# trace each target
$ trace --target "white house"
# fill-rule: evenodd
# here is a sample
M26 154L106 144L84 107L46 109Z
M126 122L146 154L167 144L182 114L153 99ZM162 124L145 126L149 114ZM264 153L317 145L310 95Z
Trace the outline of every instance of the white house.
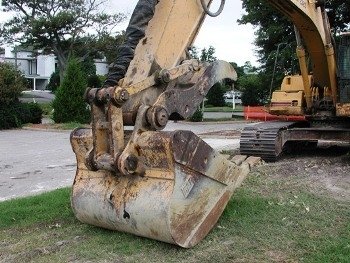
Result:
M0 62L8 62L12 63L24 74L25 78L32 80L33 90L45 90L48 84L49 80L51 76L55 71L57 64L56 58L54 54L44 55L40 54L36 55L34 52L21 49L17 50L11 47L5 47L5 51L0 54ZM101 59L95 59L96 71L96 75L106 75L108 72L108 65L105 60Z
M95 64L96 68L96 74L99 75L103 76L108 74L109 65L108 64L106 61L106 59L94 59Z
M21 50L17 50L10 47L5 47L5 51L0 55L0 62L7 62L12 63L24 74L25 78L32 80L33 90L44 90L48 83L51 75L55 70L55 64L56 66L55 57L53 54L47 55L40 55L35 56L33 52L20 49Z

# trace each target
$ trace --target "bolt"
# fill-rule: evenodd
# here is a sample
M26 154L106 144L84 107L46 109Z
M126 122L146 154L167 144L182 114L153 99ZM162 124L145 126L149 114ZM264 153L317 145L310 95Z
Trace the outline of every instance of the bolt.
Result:
M164 128L166 125L169 119L169 116L167 110L164 108L159 106L155 106L148 109L146 117L147 119L148 124L154 129L156 130L160 130Z
M127 101L129 98L129 94L126 90L122 90L121 94L120 95L120 99L123 101Z
M118 88L117 88L115 92L115 96L114 98L116 103L118 104L122 104L126 102L128 99L129 101L129 95L130 97L129 93L126 89Z
M163 127L167 124L169 117L167 111L163 108L158 108L156 111L156 120L157 124L161 127Z
M158 77L157 76L158 81L159 81L164 84L169 83L171 79L171 77L169 71L165 69L164 69L160 71Z
M125 163L125 167L128 173L132 174L136 172L138 165L138 159L137 157L133 155L130 155L126 158Z
M86 102L90 104L93 103L94 100L97 92L98 90L94 88L87 88L84 94L84 98Z

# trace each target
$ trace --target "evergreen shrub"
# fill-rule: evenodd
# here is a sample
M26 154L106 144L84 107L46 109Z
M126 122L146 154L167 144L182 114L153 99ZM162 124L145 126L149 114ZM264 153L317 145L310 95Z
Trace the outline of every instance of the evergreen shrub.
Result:
M84 100L84 94L87 87L86 75L84 73L78 60L74 58L71 58L68 63L68 65L62 82L56 93L56 96L52 104L54 109L53 120L57 123L77 122L82 123L88 123L90 120L90 112L88 106Z
M19 97L21 93L26 87L27 83L21 72L16 69L13 64L5 63L0 63L0 129L8 129L20 127L26 123L41 123L42 111L38 104L31 103L27 104L19 102Z

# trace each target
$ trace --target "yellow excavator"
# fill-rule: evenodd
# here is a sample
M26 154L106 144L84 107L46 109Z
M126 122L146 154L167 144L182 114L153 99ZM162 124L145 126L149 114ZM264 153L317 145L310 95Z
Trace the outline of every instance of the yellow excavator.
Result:
M337 49L331 33L330 26L325 8L325 1L315 0L311 1L301 0L278 1L270 0L269 3L292 21L294 25L297 44L296 52L299 61L300 75L286 76L281 85L281 89L274 92L268 110L272 115L297 116L305 116L305 122L268 122L246 127L241 134L240 147L240 154L260 156L267 161L275 161L283 152L289 148L313 147L317 145L318 140L343 141L349 142L350 132L350 34L341 34Z
M101 89L87 89L86 100L90 104L92 115L92 129L76 129L71 135L71 143L77 158L77 171L73 186L71 203L76 217L82 222L113 230L117 230L174 244L184 247L192 247L202 240L216 223L235 190L247 175L257 159L238 155L228 160L190 131L162 132L169 120L190 117L196 110L214 84L225 79L236 79L236 73L229 63L222 61L207 63L190 58L188 52L206 16L218 16L224 7L225 1L221 1L220 9L215 14L208 9L212 0L139 0L127 28L125 44L120 47L116 61L110 68L108 78ZM323 5L320 1L288 0L266 0L291 18L298 30L299 42L298 52L302 74L286 80L280 94L274 94L271 112L295 113L297 108L301 114L317 115L320 107L326 106L320 117L332 120L348 116L350 107L347 87L339 94L334 51L329 37L330 33ZM255 155L258 142L249 143L248 133L258 137L257 130L244 131L240 149ZM314 64L312 76L307 72L303 44L305 43ZM280 140L279 131L291 129L290 125L285 124L272 135L274 144ZM134 126L130 133L125 126ZM248 139L242 149L244 137ZM299 87L294 87L294 81Z

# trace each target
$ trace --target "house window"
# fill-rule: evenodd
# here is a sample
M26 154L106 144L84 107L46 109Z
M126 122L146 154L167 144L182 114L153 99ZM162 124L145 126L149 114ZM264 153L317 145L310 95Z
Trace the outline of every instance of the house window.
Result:
M29 63L29 75L36 75L37 73L37 65L36 60L30 60Z

